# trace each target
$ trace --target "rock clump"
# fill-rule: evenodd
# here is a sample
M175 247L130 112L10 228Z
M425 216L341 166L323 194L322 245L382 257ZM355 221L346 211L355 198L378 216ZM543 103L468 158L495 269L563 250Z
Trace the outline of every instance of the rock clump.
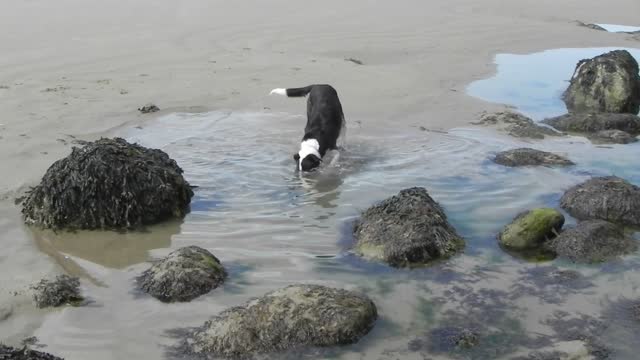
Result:
M193 192L189 184L182 176L183 171L164 151L142 147L120 138L110 139L104 138L87 144L81 148L74 147L71 154L65 158L57 161L48 169L40 184L30 191L23 203L23 214L26 222L47 228L60 229L118 229L133 228L156 223L174 217L183 217L188 211Z
M464 247L464 241L448 221L443 209L429 195L426 189L419 187L413 187L401 191L396 195L373 206L364 212L354 226L355 245L354 252L367 259L382 261L394 267L407 267L423 265L442 259L448 258L460 252Z
M552 153L528 148L519 148L501 152L496 155L493 161L498 164L510 167L531 166L546 166L550 167L559 166L568 166L575 165L573 162L566 158Z

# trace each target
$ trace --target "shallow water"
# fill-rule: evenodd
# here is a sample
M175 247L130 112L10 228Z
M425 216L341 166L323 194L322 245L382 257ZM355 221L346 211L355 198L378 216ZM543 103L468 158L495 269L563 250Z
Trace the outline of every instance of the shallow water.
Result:
M614 50L627 50L638 60L640 60L640 49L608 47L604 48L571 48L553 49L530 54L497 54L494 61L498 67L496 76L471 83L466 89L469 94L487 101L515 106L519 111L535 120L561 115L568 111L561 99L561 95L567 87L577 64L579 60L593 57Z
M605 29L606 31L611 32L635 32L640 31L640 27L636 26L619 25L613 24L595 24Z
M547 139L532 146L564 154L580 165L566 169L535 168L509 169L493 164L489 159L496 151L532 144L497 135L483 128L457 129L444 133L406 129L392 130L348 123L348 140L339 160L314 174L299 176L292 159L305 117L287 114L214 112L199 114L170 114L147 124L141 129L127 129L122 135L132 141L165 150L181 165L190 184L197 186L191 212L183 222L153 227L143 234L100 234L82 232L72 235L34 232L39 247L59 261L68 271L82 275L84 289L92 301L90 306L51 312L35 334L47 346L44 350L72 359L158 359L165 355L165 347L176 343L167 330L200 325L208 318L226 308L292 283L309 282L365 291L376 303L381 317L373 331L356 345L326 350L318 357L348 359L504 359L524 349L536 349L563 337L571 326L605 314L625 314L616 300L640 297L639 253L602 266L575 266L560 260L537 264L511 256L496 246L495 235L517 212L536 206L555 206L564 189L593 175L617 174L640 184L639 144L598 148L581 138ZM467 240L465 253L444 263L418 270L398 270L359 259L349 253L351 221L365 208L409 186L424 186L445 208L451 222ZM148 266L146 256L159 257L188 244L202 246L218 256L231 273L226 285L187 304L163 304L136 291L133 279ZM614 336L600 335L617 353L616 359L631 359L640 348L640 342L630 342L640 328L638 324L623 323L607 328ZM453 326L468 326L482 333L480 345L469 351L447 351L439 336ZM578 271L576 277L563 282L551 275L556 267ZM584 314L586 320L573 319Z

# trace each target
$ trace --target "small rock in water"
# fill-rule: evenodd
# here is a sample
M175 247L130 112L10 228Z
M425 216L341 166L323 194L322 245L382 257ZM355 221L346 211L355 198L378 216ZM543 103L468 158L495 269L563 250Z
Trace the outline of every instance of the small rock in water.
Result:
M578 62L569 86L563 95L563 99L570 112L601 112L638 114L640 107L640 79L638 63L627 50L615 50L589 59L583 59Z
M366 296L346 290L316 285L292 285L282 289L276 290L243 305L231 308L214 317L189 335L176 350L182 354L231 358L249 358L254 355L272 353L309 347L325 347L351 344L356 342L372 329L377 318L377 310L375 304Z
M159 107L152 103L149 103L138 109L141 113L151 113L156 112L160 110Z
M586 27L595 30L603 31L607 31L606 29L596 24L589 23L585 23L581 21L577 21L575 22L579 25L578 26Z
M629 254L637 249L637 245L634 239L624 233L624 229L611 223L601 220L589 220L581 222L575 227L564 231L557 237L549 242L549 247L559 255L577 263L595 263L607 261L623 255Z
M220 286L224 281L227 275L226 271L217 258L207 250L194 246L190 246L176 250L144 272L138 279L140 288L156 298L164 302L188 302Z
M46 353L28 349L26 346L20 349L10 347L0 344L0 359L3 360L62 360L64 359Z
M57 307L68 305L76 306L85 300L81 295L79 287L80 283L79 278L75 277L71 277L63 274L56 277L54 281L44 279L32 287L34 291L33 298L38 308Z
M23 203L22 211L26 223L46 228L61 229L118 229L135 228L160 222L173 217L182 218L188 211L193 192L189 184L182 175L183 170L162 150L146 148L120 138L110 139L104 138L90 143L81 148L73 147L71 154L65 158L57 161L48 169L40 184L29 193Z
M636 137L624 131L618 130L602 130L588 137L592 142L602 144L627 144L639 141Z
M479 121L471 124L478 125L496 125L500 129L507 132L511 136L522 138L543 139L547 136L563 136L564 134L553 129L538 125L531 119L521 114L509 111L502 111L504 112L488 113L482 114Z
M561 200L560 205L564 209L572 216L579 220L600 219L627 226L640 226L640 188L632 184L621 178L612 176L594 178L573 187L566 191Z
M570 113L561 116L545 119L542 122L555 128L562 131L581 133L594 133L606 130L618 130L633 134L640 134L640 119L637 115L631 114L601 113Z
M494 159L494 162L498 164L511 167L528 166L567 166L574 165L573 162L561 156L548 152L527 148L519 148L498 153Z
M516 250L534 249L541 246L546 241L556 236L564 225L565 219L561 212L551 208L537 208L517 215L514 220L499 233L498 238L501 245L509 249Z
M365 211L354 227L354 234L356 241L354 251L359 255L372 260L379 260L395 267L407 267L424 265L437 260L448 258L460 252L465 246L464 241L449 223L443 209L429 195L426 189L418 187L401 190L399 194L387 199Z

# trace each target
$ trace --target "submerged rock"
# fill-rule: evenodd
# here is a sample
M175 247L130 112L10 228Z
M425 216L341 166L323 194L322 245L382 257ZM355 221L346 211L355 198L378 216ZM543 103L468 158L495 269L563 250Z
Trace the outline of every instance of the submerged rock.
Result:
M640 133L640 117L632 114L598 113L571 113L556 117L545 119L542 122L562 131L581 133L593 133L605 130L617 130L624 131L631 134L636 134Z
M528 166L567 166L574 165L573 162L561 156L548 152L527 148L519 148L501 152L496 155L493 161L498 164L511 167Z
M190 301L216 288L223 283L227 275L226 271L217 258L207 250L194 246L190 246L176 250L144 272L138 279L139 287L147 293L164 302L185 302Z
M472 123L476 125L495 125L512 136L522 138L542 139L546 136L563 136L564 134L553 129L538 125L531 119L521 114L504 110L503 112L489 113L485 113L481 115L479 122Z
M84 301L84 298L81 296L79 287L80 283L79 278L66 275L59 275L52 281L45 279L41 280L38 284L32 286L33 294L33 298L38 308L57 307L65 305L73 305L75 306Z
M581 21L577 21L575 22L579 25L577 26L586 27L595 30L603 31L607 31L606 29L596 24L590 23L585 23Z
M354 226L354 234L356 241L354 252L370 260L381 260L395 267L401 267L426 264L436 260L449 258L464 249L464 241L449 223L443 209L429 195L426 189L418 187L401 190L399 194L387 199L365 211Z
M254 355L278 352L306 347L322 347L344 345L355 343L372 329L377 318L377 310L375 304L364 295L345 290L316 285L293 285L276 290L243 305L228 309L205 323L203 327L190 334L179 348L188 354L234 358L244 358Z
M599 219L623 225L632 226L640 226L640 188L618 177L612 176L594 178L573 187L566 191L562 198L560 203L561 207L578 220Z
M47 228L88 229L114 229L131 228L156 223L172 217L183 217L187 211L194 192L182 175L183 171L166 153L160 150L146 148L136 144L131 144L121 138L109 139L104 138L80 148L74 147L71 154L66 158L56 161L47 171L40 184L29 193L23 204L23 214L26 222Z
M608 144L627 144L639 141L636 137L624 131L618 130L603 130L589 136L590 140L595 143Z
M64 359L46 353L28 349L26 346L20 349L10 347L0 344L0 359L5 360L62 360Z
M156 105L152 103L149 103L138 109L141 113L151 113L156 112L160 110Z
M640 79L638 63L627 50L616 50L595 57L591 59L583 59L578 62L569 86L563 95L563 99L570 112L601 112L638 114L640 107Z
M595 360L600 358L593 354L588 343L581 340L575 340L571 341L565 341L557 343L552 346L547 347L534 351L527 355L523 356L518 356L510 358L510 360Z
M514 220L499 233L498 238L501 245L512 250L520 250L531 249L539 247L546 241L556 236L559 232L564 224L565 220L564 216L557 210L550 208L537 208L517 215Z
M603 262L634 251L638 248L634 239L624 233L624 229L618 226L603 220L589 220L580 222L576 227L563 231L559 236L549 242L549 247L560 256L567 258L572 261L578 263L590 263Z

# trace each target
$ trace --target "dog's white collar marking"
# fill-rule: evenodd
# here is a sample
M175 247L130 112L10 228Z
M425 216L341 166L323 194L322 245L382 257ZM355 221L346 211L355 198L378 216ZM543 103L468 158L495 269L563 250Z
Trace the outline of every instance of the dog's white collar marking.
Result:
M287 96L287 93L285 88L275 88L277 89L273 89L270 93L270 95L276 94L277 95Z
M300 149L298 153L299 157L299 170L302 170L302 162L305 157L311 154L315 155L319 158L321 158L319 151L319 142L315 139L308 139L303 141L302 141L300 145Z

